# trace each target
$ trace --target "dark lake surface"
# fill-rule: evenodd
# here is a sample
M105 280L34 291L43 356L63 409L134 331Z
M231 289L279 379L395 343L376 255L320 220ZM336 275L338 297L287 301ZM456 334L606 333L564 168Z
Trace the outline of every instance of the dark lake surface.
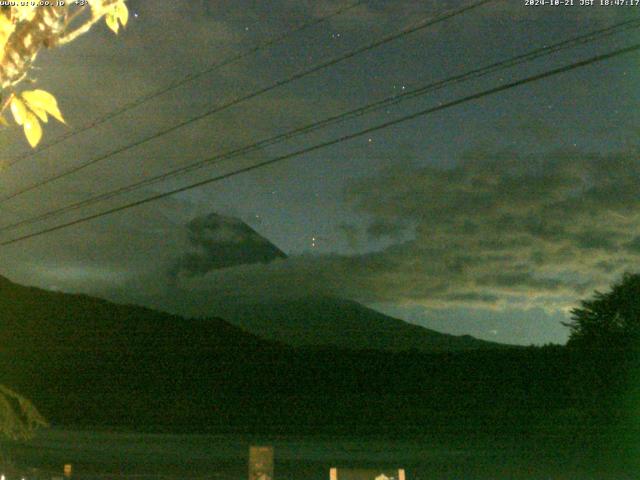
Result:
M159 434L110 431L68 430L53 428L41 432L36 438L27 442L3 442L3 451L28 478L61 476L64 463L73 464L74 477L78 479L197 479L246 479L249 445L272 445L275 449L275 480L328 480L330 467L393 467L406 469L406 480L457 479L485 480L492 479L614 479L619 480L640 478L640 472L626 469L628 456L636 453L624 448L602 451L603 438L597 434L581 436L551 434L495 436L475 433L439 434L431 432L404 438L395 434L393 438L383 435L351 436L339 435L272 436L191 434ZM615 439L605 439L608 445L615 444Z

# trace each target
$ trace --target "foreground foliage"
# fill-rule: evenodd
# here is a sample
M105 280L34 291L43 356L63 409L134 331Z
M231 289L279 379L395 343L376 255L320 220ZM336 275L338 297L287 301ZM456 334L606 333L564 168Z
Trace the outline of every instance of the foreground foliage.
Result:
M0 435L13 439L26 439L30 437L37 428L47 426L47 422L30 401L24 397L4 386L0 384Z
M35 79L31 77L32 68L39 52L44 48L52 48L69 43L90 30L92 26L103 18L110 29L118 33L120 26L126 25L128 20L128 10L124 0L87 0L75 2L63 2L58 6L38 6L34 4L15 6L0 6L0 88L3 100L0 109L0 121L7 126L9 121L1 114L7 109L11 109L14 121L21 126L30 145L34 147L39 143L42 136L41 122L46 123L49 115L64 123L54 95L41 89L20 91L18 87L27 82L34 83Z

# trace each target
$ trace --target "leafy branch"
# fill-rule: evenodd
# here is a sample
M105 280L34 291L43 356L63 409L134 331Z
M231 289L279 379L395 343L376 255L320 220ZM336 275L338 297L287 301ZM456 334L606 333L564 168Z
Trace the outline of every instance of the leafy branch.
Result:
M26 439L31 437L36 428L41 427L48 426L47 422L32 403L24 397L4 386L0 384L0 435L14 439Z
M52 48L70 43L88 31L103 18L110 29L117 34L120 28L127 24L129 13L124 0L87 0L84 4L68 2L61 6L0 6L0 90L4 99L1 105L0 123L9 124L3 114L10 107L14 121L21 126L30 145L35 148L42 136L42 127L40 122L47 122L47 114L64 123L54 96L42 89L18 92L19 85L28 80L33 82L29 75L38 54L44 48Z

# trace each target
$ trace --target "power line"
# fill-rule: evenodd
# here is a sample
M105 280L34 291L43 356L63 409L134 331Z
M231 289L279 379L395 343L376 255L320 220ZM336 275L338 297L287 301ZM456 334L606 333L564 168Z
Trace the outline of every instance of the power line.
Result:
M318 25L343 14L365 3L367 0L358 0L334 11L324 16L319 17L309 22L304 23L293 29L272 37L232 56L212 64L200 71L188 74L183 77L172 82L166 86L157 90L141 96L113 110L83 126L72 130L43 145L37 149L27 151L20 155L13 158L4 168L9 168L23 160L34 156L79 134L96 127L116 117L186 84L194 81L221 68L237 62L276 44L297 33Z
M65 171L26 187L0 199L0 203L10 200L18 196L75 173L104 160L173 132L181 128L246 101L267 93L275 89L327 68L388 43L459 15L481 6L499 0L480 0L467 6L421 21L417 25L407 28L327 61L297 73L287 78L277 81L266 87L229 101L208 111L161 130L144 138L106 153L86 162L75 166Z
M98 218L158 200L180 193L270 165L304 154L309 153L412 120L416 118L447 109L461 104L546 78L625 54L640 50L640 43L604 54L594 56L584 60L505 84L448 102L438 106L425 109L393 120L324 142L260 162L240 169L203 180L178 188L110 209L12 239L0 242L0 246L5 246L49 233Z
M474 79L545 56L630 29L640 27L640 19L623 22L557 43L536 49L532 51L442 80L386 98L323 120L288 131L234 150L219 154L184 166L89 198L66 206L45 212L39 215L0 227L0 232L8 231L26 225L34 223L136 190L142 187L164 181L170 178L192 172L198 169L249 153L343 121L363 115L367 113L401 103L406 100L435 91L460 82Z

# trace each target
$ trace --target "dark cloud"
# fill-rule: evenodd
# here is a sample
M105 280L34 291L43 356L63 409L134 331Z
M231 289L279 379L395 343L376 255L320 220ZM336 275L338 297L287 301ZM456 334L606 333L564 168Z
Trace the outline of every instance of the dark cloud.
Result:
M496 309L541 307L552 310L567 310L592 290L605 287L625 270L636 270L640 261L637 232L640 226L640 168L635 151L606 156L557 153L539 157L487 155L464 158L457 166L448 169L405 165L351 183L346 194L357 214L370 219L369 225L407 225L413 236L366 253L349 255L331 254L286 255L240 220L215 214L200 215L181 226L165 211L162 230L146 231L143 224L130 236L141 247L160 234L164 240L139 261L148 266L150 258L157 256L157 268L132 268L115 259L94 270L85 264L76 275L93 275L99 271L112 273L100 285L112 278L118 280L120 292L127 291L127 299L183 313L207 315L212 304L230 298L253 301L320 295L337 295L369 303L415 304L428 308L482 307ZM61 272L56 279L73 273L71 264L47 266L47 271ZM359 228L346 226L353 237L367 237L367 226Z
M393 260L392 272L411 264L413 273L422 272L430 285L435 276L448 283L448 300L461 298L457 292L470 291L479 298L530 303L554 304L561 306L576 294L590 287L605 284L626 269L636 269L639 260L636 233L640 224L640 165L636 151L608 155L555 153L544 156L523 156L507 154L469 156L451 169L425 167L390 169L378 177L360 180L349 188L348 195L358 210L369 215L379 224L405 222L415 225L416 239L382 254ZM438 296L424 290L423 297L438 301Z
M303 255L276 261L268 265L254 265L211 272L198 279L183 278L179 288L191 294L201 314L206 308L206 299L240 295L250 299L267 296L293 297L314 294L337 294L367 302L413 303L432 308L471 306L566 309L591 290L604 287L624 271L637 268L640 252L634 249L640 224L640 170L636 151L607 156L558 153L538 157L504 155L467 157L454 168L417 167L388 170L377 176L358 180L349 187L347 195L358 212L372 219L371 225L380 225L379 234L394 232L397 225L411 225L414 237L370 253L355 255Z
M406 226L393 221L385 220L377 220L367 227L367 233L371 238L377 239L387 237L400 237L406 230Z
M640 254L640 236L636 236L630 241L625 244L624 247L629 251L636 254Z

